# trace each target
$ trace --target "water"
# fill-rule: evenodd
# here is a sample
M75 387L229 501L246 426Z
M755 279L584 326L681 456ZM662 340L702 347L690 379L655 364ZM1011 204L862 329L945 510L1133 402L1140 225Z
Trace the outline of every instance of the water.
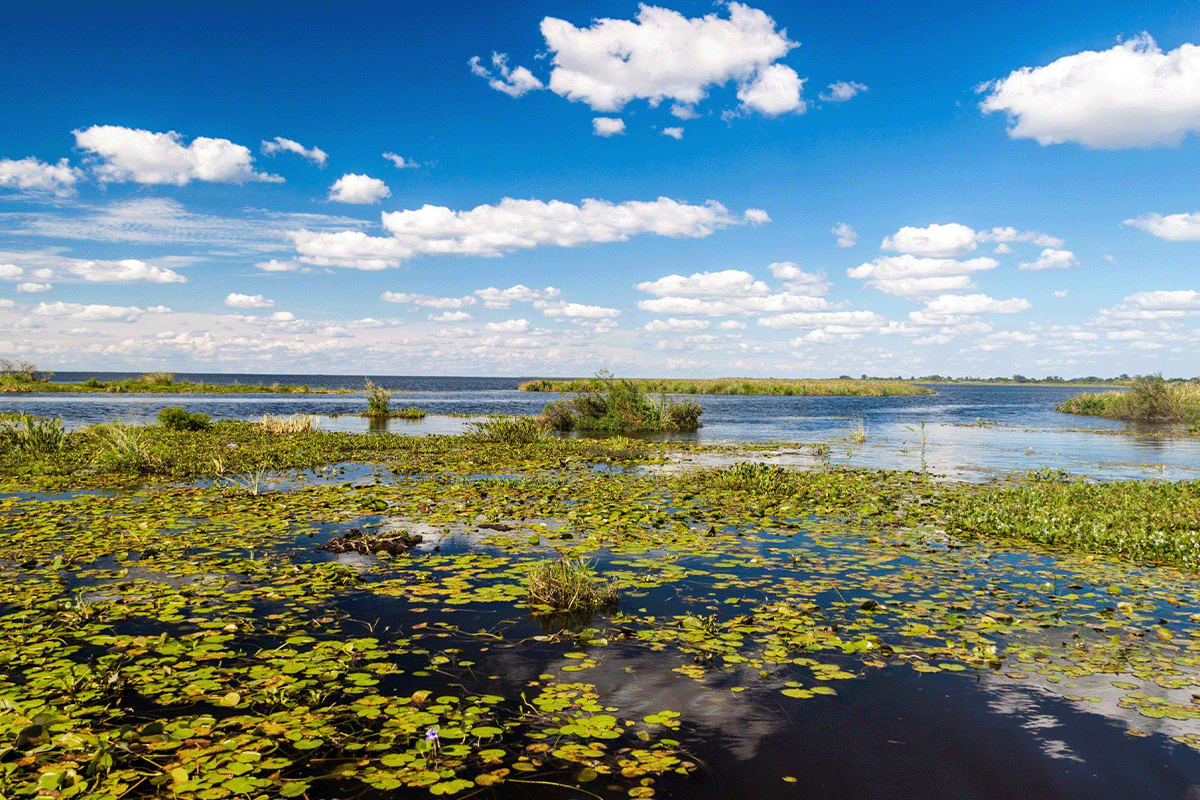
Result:
M1084 390L1072 386L933 385L938 394L903 397L694 396L704 409L700 432L662 437L702 443L770 442L793 443L797 448L758 455L762 460L804 464L816 463L813 452L799 447L821 442L830 446L828 460L834 464L875 468L924 470L965 480L998 473L1049 468L1108 479L1131 478L1189 479L1200 476L1200 438L1169 435L1171 426L1133 424L1057 413L1056 404ZM163 406L176 405L220 419L253 420L265 414L316 414L323 429L356 432L369 430L360 393L319 395L271 394L42 394L0 395L0 412L19 411L62 419L69 428L115 420L148 425ZM421 421L389 420L384 429L409 436L463 433L470 419L451 415L536 414L559 394L518 392L521 378L379 376L371 379L394 392L393 407L419 406L431 416ZM357 388L362 381L344 376L180 374L175 378L217 383L294 383L323 388ZM87 379L92 374L66 373L56 377L66 381ZM867 440L860 443L852 439L861 422ZM105 373L99 379L137 376Z

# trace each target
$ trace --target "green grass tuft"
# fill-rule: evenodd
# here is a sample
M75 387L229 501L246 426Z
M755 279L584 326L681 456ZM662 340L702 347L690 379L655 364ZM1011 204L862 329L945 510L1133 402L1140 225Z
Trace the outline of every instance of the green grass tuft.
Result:
M575 612L589 612L616 608L619 602L616 588L606 581L598 579L587 564L581 560L564 557L555 561L541 561L530 570L527 580L527 599L531 604L548 606L558 611Z

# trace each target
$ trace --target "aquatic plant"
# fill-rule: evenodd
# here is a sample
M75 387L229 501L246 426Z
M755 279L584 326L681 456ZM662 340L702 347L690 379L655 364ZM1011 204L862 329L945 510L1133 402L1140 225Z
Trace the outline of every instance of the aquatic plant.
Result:
M152 372L141 375L139 379L140 382L151 386L160 386L172 384L174 376L173 373L162 371Z
M28 454L54 453L62 448L67 437L61 421L36 417L24 414L19 414L12 418L0 420L0 449L9 449Z
M158 423L168 430L177 431L193 432L208 429L211 425L209 415L201 413L190 413L180 406L171 406L162 408L157 416Z
M1058 405L1057 410L1061 412L1095 416L1131 421L1166 422L1200 422L1200 381L1165 381L1160 374L1137 376L1128 391L1112 391L1077 395Z
M634 379L633 382L643 393L730 395L834 396L885 396L934 394L934 390L907 381L880 379L782 379L729 378L725 379ZM538 392L590 392L601 388L602 378L560 380L538 379L522 383L519 387L521 391Z
M615 378L603 370L594 380L568 400L551 403L544 408L540 420L543 425L551 429L562 431L573 430L624 433L670 431L694 431L700 427L701 406L692 400L674 401L661 394L657 402L639 388L636 381Z
M534 417L522 416L495 415L479 421L467 423L468 437L477 441L498 443L508 445L523 445L545 440L548 435L546 430Z
M317 418L313 415L299 413L288 416L268 414L263 415L258 424L263 430L274 434L313 432L317 427Z
M616 608L618 601L617 591L611 584L596 577L587 563L577 558L564 557L559 559L538 561L529 571L526 582L527 598L530 603L549 607L558 611L583 613Z
M100 444L95 456L95 464L105 469L138 473L148 470L155 460L151 453L149 439L144 429L121 422L114 422L91 426L87 430L87 436Z
M368 378L364 385L364 389L368 406L366 416L375 417L385 417L390 415L391 392L375 384Z
M864 419L860 417L846 427L846 431L848 438L853 442L859 444L864 444L868 438L868 427Z

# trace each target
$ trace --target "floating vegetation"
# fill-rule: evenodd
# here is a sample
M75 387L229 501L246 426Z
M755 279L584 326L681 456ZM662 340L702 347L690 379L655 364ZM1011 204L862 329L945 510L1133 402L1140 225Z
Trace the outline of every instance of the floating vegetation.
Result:
M773 745L819 729L832 759L867 750L871 759L890 758L871 736L877 717L840 743L832 726L861 712L863 697L877 691L890 709L919 697L958 698L999 686L1054 698L1063 736L1073 723L1125 753L1138 771L1192 771L1199 762L1200 596L1196 554L1200 483L1092 483L1049 472L980 487L938 483L923 474L839 469L794 470L753 462L668 476L611 465L660 458L664 445L627 440L535 439L515 449L500 438L356 436L322 431L271 434L257 424L218 422L196 433L118 426L69 433L57 454L0 452L0 485L21 492L0 497L0 796L218 799L240 797L466 796L478 792L677 798L706 793L738 797L739 786L719 783L735 746L769 754L753 763L772 781L807 780L794 764L770 762ZM186 477L248 475L261 484L269 470L319 467L320 474L262 493L184 482ZM146 463L133 472L92 463L116 429L140 440ZM548 599L581 596L596 589L593 615L559 626ZM30 482L65 490L135 478L126 491L32 495ZM986 710L954 722L985 729L1003 715ZM441 544L397 557L420 534ZM360 554L342 564L313 552L315 548ZM531 591L560 581L568 588L545 595ZM942 714L966 714L946 699Z
M731 378L725 379L634 379L630 381L643 393L729 395L837 396L886 396L935 394L934 390L907 381L883 379L782 379ZM521 391L539 392L591 392L603 390L602 379L540 379L520 384Z
M382 552L394 555L404 554L424 541L421 534L412 534L405 531L383 534L369 535L357 528L351 528L346 534L334 538L317 549L333 553L344 553L353 552L363 554L376 554Z
M1061 403L1056 409L1061 412L1103 417L1129 421L1169 422L1200 422L1200 381L1165 381L1160 374L1135 377L1129 391L1113 391L1080 394Z

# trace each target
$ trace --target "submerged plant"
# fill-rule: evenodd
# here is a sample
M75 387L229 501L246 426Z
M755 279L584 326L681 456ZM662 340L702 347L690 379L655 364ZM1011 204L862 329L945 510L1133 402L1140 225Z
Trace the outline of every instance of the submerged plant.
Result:
M558 611L585 612L615 608L618 602L617 590L611 584L596 577L587 563L579 559L564 557L555 561L541 561L530 570L527 580L527 598L530 603L547 606Z

